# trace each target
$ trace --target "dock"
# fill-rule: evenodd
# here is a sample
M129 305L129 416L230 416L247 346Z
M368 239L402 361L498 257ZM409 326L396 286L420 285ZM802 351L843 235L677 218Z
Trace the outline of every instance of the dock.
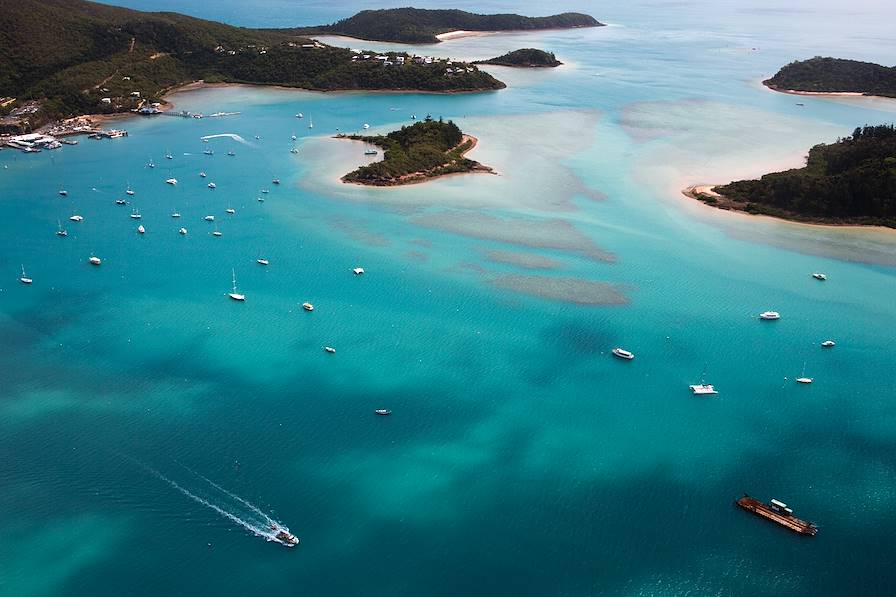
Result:
M743 509L776 523L802 535L815 536L818 530L815 524L803 520L793 516L792 511L786 504L773 499L768 505L746 494L734 503Z

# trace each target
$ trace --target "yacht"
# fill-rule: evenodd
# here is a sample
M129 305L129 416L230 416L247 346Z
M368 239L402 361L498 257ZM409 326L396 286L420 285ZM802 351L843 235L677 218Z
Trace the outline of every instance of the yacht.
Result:
M363 275L365 272L365 270L361 267L357 267L352 270L355 275Z
M715 390L713 385L705 383L705 368L701 376L701 380L699 384L691 385L689 387L694 395L710 395L719 393Z
M177 179L175 178L170 178L165 181L168 184L172 185L176 185L177 183Z
M212 182L211 182L206 186L210 189L215 189L216 187L216 183Z
M199 175L200 177L205 178L207 176L205 172L200 172Z
M634 354L631 352L619 347L617 347L612 349L612 354L617 357L622 358L620 359L630 360L634 359Z
M141 219L142 216L141 215L137 209L134 209L131 215L130 214L131 219Z
M29 277L27 275L25 271L24 265L22 265L22 276L20 277L20 281L24 284L32 284L33 280Z
M69 217L69 220L72 221L78 222L83 221L83 217L80 215L76 214Z
M256 260L258 264L266 266L269 265L269 260L264 258L260 258Z
M204 217L205 222L206 221L214 221L215 219L214 215L208 215Z
M328 346L325 346L324 348L325 352L330 353L336 353L336 349L332 347Z
M213 236L217 237L221 237L223 233L218 230L217 227L217 225L212 233Z
M821 346L826 348L830 348L835 346L835 342L832 340L827 340L823 342L822 341Z
M289 547L293 547L299 543L299 539L295 535L291 534L287 528L279 526L275 523L271 523L269 527L275 534L273 539Z
M812 274L812 277L816 279L821 281L825 281L827 278L826 279L826 274L817 272Z
M61 226L61 221L58 221L58 229L56 233L57 236L64 237L68 235L67 231Z
M310 312L314 310L314 308L313 304L309 302L306 302L302 304L303 309Z
M137 227L137 231L139 234L143 234L145 233L145 229L143 225L142 224Z
M796 378L795 382L802 384L811 384L813 381L813 379L805 376L806 363L804 362L803 370L800 377Z
M228 214L235 214L235 209L231 208L228 208L224 211Z
M239 302L245 301L245 295L237 292L237 289L235 275L235 270L232 270L232 292L227 294L230 298L236 301L241 301Z
M182 227L179 230L179 234L184 235L186 235L188 232L186 228Z
M272 184L277 185L281 184L280 183L280 179L278 178L273 178L272 180Z
M124 205L126 204L126 200L119 198L115 200L115 203L118 205Z
M759 318L763 320L776 320L780 319L780 314L775 311L765 311L759 315Z
M392 411L388 409L377 409L373 412L378 415L383 416L387 416L392 414Z
M61 196L67 196L68 194L67 190L63 189L60 189L57 193Z
M89 263L97 266L101 264L101 259L94 255L93 255L89 257Z

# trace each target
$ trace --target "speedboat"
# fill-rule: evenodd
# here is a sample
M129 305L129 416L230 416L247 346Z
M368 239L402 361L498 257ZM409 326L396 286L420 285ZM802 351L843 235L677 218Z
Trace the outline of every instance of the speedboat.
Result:
M235 214L235 209L231 208L228 208L224 211L229 214Z
M780 319L780 314L775 311L765 311L759 315L759 318L763 320L776 320Z
M235 275L235 270L232 270L232 292L227 294L233 300L241 302L246 300L246 298L244 294L237 293L237 289Z
M93 255L89 257L89 263L97 266L101 264L101 259Z
M258 264L266 266L270 264L269 263L268 259L262 258L260 258L256 260Z
M204 217L205 222L206 221L214 221L215 219L214 215L208 215Z
M186 235L188 232L186 228L183 227L179 229L179 234L184 235Z
M825 281L827 278L826 279L826 274L817 272L812 274L812 277L816 279L821 281Z
M273 539L289 547L293 547L299 543L299 539L295 535L291 534L287 528L281 527L275 523L270 523L270 528L275 534Z
M308 302L306 302L302 304L303 309L310 312L314 310L314 305Z
M141 215L139 212L139 210L135 209L130 216L132 220L133 219L141 219L142 216Z
M694 395L703 395L715 394L719 393L715 390L713 385L709 384L701 383L702 384L690 385L689 387Z
M634 354L631 352L619 347L617 347L612 349L612 354L617 357L627 360L631 360L634 359Z
M392 411L388 409L377 409L373 412L378 415L383 416L387 416L392 414Z
M352 270L355 275L362 275L366 272L365 271L364 269L360 267L357 267Z
M143 234L145 233L145 229L143 225L139 225L137 228L137 232L141 234Z
M118 205L124 205L126 204L126 200L119 198L120 199L116 199L115 202Z
M83 220L83 217L80 215L76 214L69 217L70 222L71 221L79 222Z
M332 347L328 346L325 346L324 349L327 353L335 353L336 351L336 349Z
M170 178L165 181L168 184L172 185L176 185L177 183L177 179L175 178Z
M22 265L22 276L20 277L20 281L24 284L32 284L33 280L29 277L27 275L25 271L24 265Z
M210 189L214 189L216 188L216 184L213 182L211 182L206 186Z
M836 343L832 340L827 340L823 342L822 341L821 346L827 348L834 347Z

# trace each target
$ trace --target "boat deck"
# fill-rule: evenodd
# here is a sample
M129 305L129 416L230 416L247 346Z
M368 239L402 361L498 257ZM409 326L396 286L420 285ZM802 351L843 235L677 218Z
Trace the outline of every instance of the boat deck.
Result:
M777 511L773 509L768 505L752 497L746 495L735 502L738 506L759 516L783 526L793 531L804 535L815 536L817 532L817 527L813 524L782 512Z

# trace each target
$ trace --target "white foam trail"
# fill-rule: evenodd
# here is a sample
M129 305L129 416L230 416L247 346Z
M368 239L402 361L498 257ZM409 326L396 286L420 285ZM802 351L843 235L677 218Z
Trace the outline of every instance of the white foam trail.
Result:
M209 508L256 535L271 540L275 540L274 534L269 530L252 524L214 504L192 493L174 481L166 477L153 469L148 469L155 475L162 480L166 482L186 496L200 504Z
M284 529L284 527L271 518L268 514L259 509L258 507L237 495L225 489L204 476L194 471L190 471L204 480L215 488L243 504L262 517L268 525L273 524Z
M239 135L231 133L224 133L220 134L216 134L201 137L202 140L208 140L218 138L230 138L238 142L251 147L254 147L254 145Z

